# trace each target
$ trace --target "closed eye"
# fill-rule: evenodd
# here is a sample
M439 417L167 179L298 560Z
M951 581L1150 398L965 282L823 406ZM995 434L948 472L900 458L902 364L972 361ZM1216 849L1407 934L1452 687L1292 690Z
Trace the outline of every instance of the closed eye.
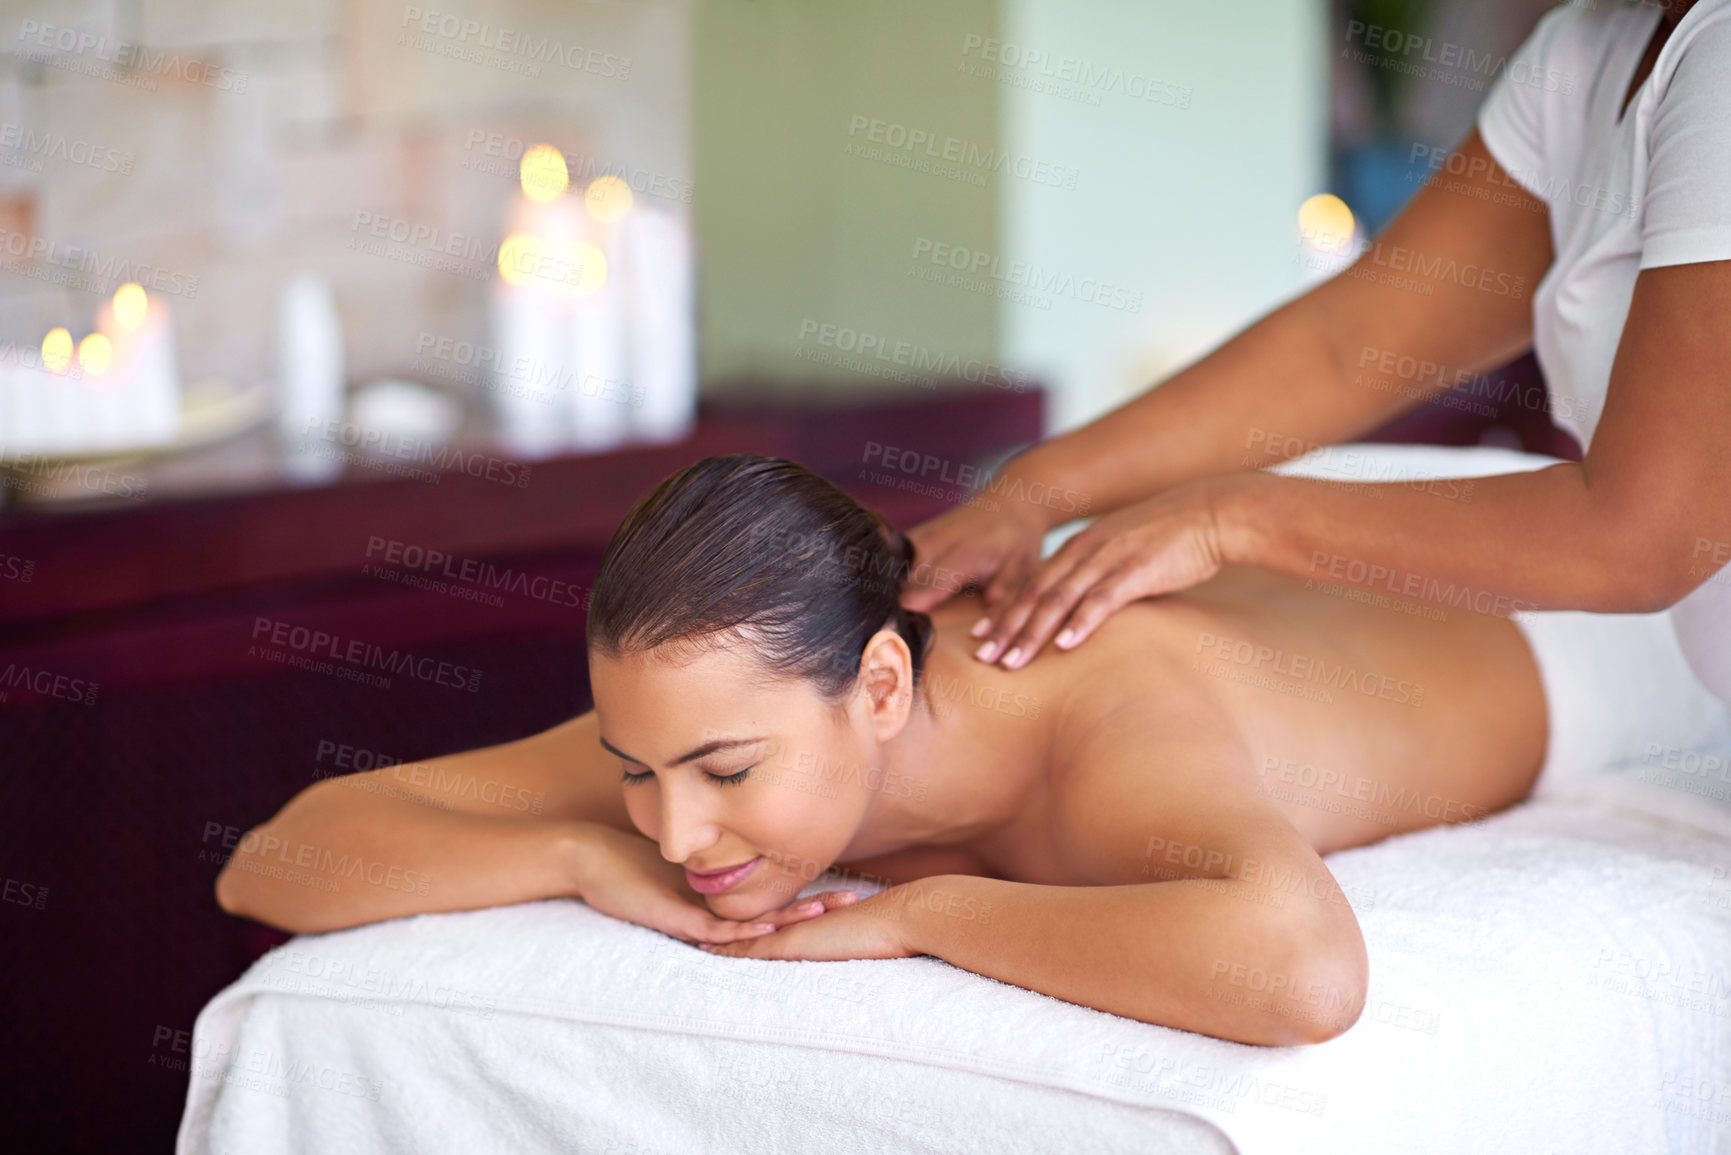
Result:
M705 772L705 777L714 782L724 785L737 785L742 783L756 764L732 774L724 776ZM640 784L654 777L653 772L647 771L639 773L634 773L622 767L621 782L628 785Z

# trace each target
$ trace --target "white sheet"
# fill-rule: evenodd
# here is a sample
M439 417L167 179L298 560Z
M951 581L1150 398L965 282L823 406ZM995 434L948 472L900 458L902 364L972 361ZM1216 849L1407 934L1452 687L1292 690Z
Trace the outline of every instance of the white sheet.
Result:
M1111 1016L974 975L933 958L790 964L716 957L568 901L543 902L459 915L429 915L293 941L264 958L207 1006L195 1025L193 1074L178 1152L494 1151L741 1152L1222 1152L1263 1153L1700 1152L1725 1149L1731 1131L1731 840L1580 800L1544 800L1459 828L1426 831L1332 856L1329 863L1356 904L1372 957L1370 1000L1362 1021L1337 1041L1310 1048L1253 1048Z

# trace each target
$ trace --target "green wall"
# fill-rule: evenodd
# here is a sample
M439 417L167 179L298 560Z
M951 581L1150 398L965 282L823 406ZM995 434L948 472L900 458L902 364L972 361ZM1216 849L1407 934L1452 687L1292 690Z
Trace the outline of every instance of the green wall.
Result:
M697 5L694 62L694 211L699 246L701 370L706 392L725 391L749 380L856 382L886 389L923 360L993 358L998 347L998 307L992 295L913 279L911 255L920 238L992 250L997 239L1000 186L988 165L999 140L1002 89L959 70L965 38L995 36L998 17L994 0L873 0L851 3L810 0L703 0ZM890 163L882 157L941 164L946 147L958 159L953 175ZM864 357L840 348L863 340L871 343ZM838 363L847 356L861 360L865 369Z

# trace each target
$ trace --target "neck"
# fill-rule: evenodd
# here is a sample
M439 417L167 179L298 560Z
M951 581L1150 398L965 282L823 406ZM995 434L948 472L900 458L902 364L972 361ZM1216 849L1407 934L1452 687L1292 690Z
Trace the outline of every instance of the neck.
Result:
M946 613L922 673L923 684L901 733L878 749L878 764L883 773L881 787L874 792L866 817L848 850L849 858L892 853L916 846L960 846L989 835L1025 811L1028 797L1044 767L1042 760L1027 758L1027 734L1006 731L1002 714L956 702L959 693L972 695L1016 681L1019 675L981 665L966 652L967 630ZM975 606L959 615L971 622L979 613Z

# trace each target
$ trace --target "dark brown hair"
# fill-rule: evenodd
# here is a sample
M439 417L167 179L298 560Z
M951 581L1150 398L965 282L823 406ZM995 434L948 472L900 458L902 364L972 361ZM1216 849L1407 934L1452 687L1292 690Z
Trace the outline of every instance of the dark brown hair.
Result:
M588 610L588 643L610 657L678 642L701 646L731 634L754 645L765 668L774 676L809 680L832 702L851 692L867 641L881 628L895 628L911 650L916 687L933 631L929 615L903 609L898 595L915 558L913 544L876 512L864 507L836 486L791 461L750 454L706 458L667 478L627 514L603 556Z

